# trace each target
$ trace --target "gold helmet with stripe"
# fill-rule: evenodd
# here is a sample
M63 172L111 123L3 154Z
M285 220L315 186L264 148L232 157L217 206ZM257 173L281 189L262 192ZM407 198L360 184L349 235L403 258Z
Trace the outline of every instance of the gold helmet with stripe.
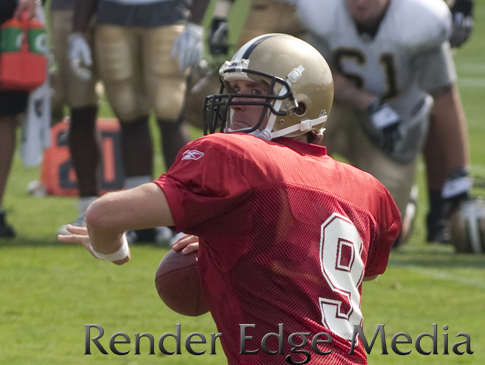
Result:
M220 94L208 96L204 103L204 111L205 133L212 133L218 130L224 132L244 132L253 134L266 140L281 137L297 137L312 132L322 134L333 100L333 81L331 71L323 56L314 48L303 40L284 34L267 34L255 38L248 42L237 51L231 60L224 63L219 71L222 86ZM264 107L257 125L242 129L231 129L231 107L235 105L258 105ZM269 95L239 94L228 92L228 83L233 80L262 81L269 85ZM267 124L263 127L263 120L267 120Z

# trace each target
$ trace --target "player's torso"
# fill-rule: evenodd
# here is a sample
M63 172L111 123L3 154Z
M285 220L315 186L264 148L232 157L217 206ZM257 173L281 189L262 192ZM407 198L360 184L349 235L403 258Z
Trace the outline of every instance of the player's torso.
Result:
M361 191L367 188L374 190L375 186L365 179L357 179L361 184L352 184L353 177L346 167L342 172L332 159L298 154L287 148L275 145L267 147L265 142L253 150L244 146L248 159L262 160L256 156L264 155L270 163L257 169L250 163L239 167L249 169L244 175L254 188L250 195L237 209L224 215L226 223L217 227L200 250L200 268L206 294L210 301L212 313L222 332L226 351L232 351L238 362L246 359L232 350L240 344L239 324L255 324L256 328L247 330L247 334L255 338L248 342L248 350L258 349L265 334L278 331L278 323L284 323L284 339L294 332L311 331L312 335L324 331L332 335L334 344L322 351L333 350L336 356L349 350L353 324L361 324L362 316L360 309L360 285L363 278L370 243L375 237L378 229L372 213L378 210ZM285 356L267 356L261 349L259 356L249 356L257 363L278 363ZM273 351L276 345L272 338L267 344ZM335 303L339 303L338 315L335 312ZM289 354L288 343L284 351ZM360 352L360 360L365 356Z
M401 39L401 32L405 32L405 29L396 28L397 24L393 21L396 15L394 14L396 1L392 2L374 37L364 33L360 34L354 22L345 8L344 2L340 1L336 11L338 17L335 21L335 29L327 34L326 39L332 52L331 61L339 71L353 80L359 86L384 99L396 97L410 87L416 80L414 53Z
M428 3L422 0L392 0L376 32L373 36L358 31L355 23L347 9L345 0L301 0L299 12L305 17L304 21L315 34L325 42L324 55L334 67L357 85L391 104L405 120L418 118L418 111L424 105L427 94L419 85L420 71L427 60L426 52L437 48L445 39L447 28L446 6L441 0L432 0ZM425 114L427 108L419 111L419 117ZM319 16L326 17L320 23Z

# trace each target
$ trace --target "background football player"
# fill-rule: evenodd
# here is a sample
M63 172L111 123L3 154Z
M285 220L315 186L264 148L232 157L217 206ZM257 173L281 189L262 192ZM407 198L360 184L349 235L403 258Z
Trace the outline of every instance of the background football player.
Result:
M378 177L391 192L403 216L403 230L401 241L408 237L411 214L405 214L415 177L417 156L425 144L431 108L434 102L433 116L438 122L439 130L435 132L446 146L454 144L459 148L450 148L440 159L444 162L440 167L441 176L449 176L462 182L460 189L469 190L470 181L462 176L448 175L458 167L464 169L468 167L467 132L463 110L456 85L456 75L448 40L451 30L451 19L449 10L442 0L425 1L417 0L396 1L392 0L347 0L331 1L299 0L299 16L309 30L307 38L328 59L334 73L336 101L332 117L340 121L330 125L327 135L329 152L342 154L352 163ZM453 130L454 141L442 140L449 130Z
M443 124L443 121L436 117L433 109L430 120L430 124L427 139L423 151L423 155L426 165L426 174L428 186L429 212L426 219L427 235L427 240L431 242L446 243L450 240L450 233L449 220L451 212L463 201L469 198L471 185L468 176L469 157L468 150L468 138L460 138L466 134L464 123L465 117L462 113L452 124ZM450 6L452 18L452 30L449 38L451 49L456 49L468 40L473 28L473 8L474 2L470 0L446 0L447 4ZM458 185L462 187L450 189L446 186L452 187ZM446 160L442 156L447 156Z
M15 236L15 229L6 222L6 213L3 207L3 200L9 174L15 150L16 142L16 132L19 121L18 116L26 111L29 93L22 91L0 90L0 238L10 238ZM29 17L34 17L38 1L34 0L2 0L0 3L0 25L15 16L19 19L23 11L26 11Z
M194 1L192 5L182 0L146 0L141 2L136 0L78 0L76 4L73 27L73 32L70 37L70 59L77 62L78 71L90 66L91 54L85 39L84 33L92 16L96 13L95 36L95 53L100 76L104 84L107 98L121 125L121 145L126 188L130 188L152 180L153 170L153 152L148 122L151 111L155 114L160 131L164 161L167 168L172 164L178 152L189 140L188 132L180 117L185 95L187 68L200 60L202 49L202 29L199 25L209 1L201 0ZM154 241L155 232L151 230L138 232L134 240L143 241Z
M71 61L68 54L69 46L69 38L72 28L75 0L52 0L50 4L50 30L56 69L51 75L51 84L52 124L59 122L64 118L64 105L68 106L70 110L70 116L68 140L70 154L77 179L80 199L79 204L80 215L72 224L80 226L84 225L84 213L90 203L95 200L99 193L100 184L97 169L100 159L100 147L95 137L96 129L96 121L100 96L95 89L99 80L92 58L84 61L90 65L90 69L82 68L75 68L76 74L70 65ZM92 48L94 36L91 23L83 36L87 43L88 47ZM57 231L61 234L68 234L64 225ZM81 62L78 58L73 62Z

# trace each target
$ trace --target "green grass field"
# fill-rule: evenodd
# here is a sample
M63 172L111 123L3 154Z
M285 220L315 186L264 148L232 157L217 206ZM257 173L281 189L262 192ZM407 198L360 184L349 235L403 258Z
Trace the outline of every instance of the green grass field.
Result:
M192 332L200 332L207 338L217 330L209 314L194 319L178 315L164 307L157 295L153 282L156 267L167 250L162 247L143 245L132 247L132 262L120 267L94 259L80 247L58 244L55 234L58 227L76 218L76 199L63 197L34 198L26 194L27 183L39 178L39 168L24 168L20 157L16 156L6 193L5 204L9 221L17 230L17 239L0 241L0 364L63 364L193 364L226 364L221 347L216 347L216 355L210 355L210 344L193 346L196 351L207 350L203 356L190 355L182 345L182 355L164 356L156 347L154 355L150 355L147 343L142 342L140 355L135 355L134 333L150 333L157 339L165 333L175 332L175 324L181 323L182 339ZM369 364L485 364L485 334L482 327L485 317L485 256L455 255L451 247L425 244L424 216L427 208L423 167L421 163L418 183L420 188L418 217L411 241L391 255L388 271L376 281L364 283L363 296L364 330L369 342L378 324L385 324L388 355L381 355L381 343L378 338L369 357ZM456 53L455 59L459 76L459 86L468 121L471 147L472 175L485 176L485 102L485 49L483 45L485 34L485 1L478 0L475 13L476 26L472 39ZM438 355L420 355L413 345L419 334L432 331L434 322L438 329ZM103 356L91 342L91 355L85 355L85 324L96 324L104 327L105 333L99 342L110 353ZM130 335L131 344L119 344L116 349L131 352L123 357L109 351L109 338L118 331ZM413 350L409 356L396 355L391 348L391 338L398 332L408 333L414 343L399 345L401 351ZM473 355L457 355L452 352L453 343L463 341L463 337L456 338L459 332L470 335ZM163 172L162 160L157 147L156 174ZM431 339L425 338L422 342L423 350L432 351ZM449 337L448 355L443 355L444 333ZM103 104L101 116L111 116L110 108ZM165 342L168 350L174 350L174 342L169 339ZM97 336L97 331L92 330L91 337ZM193 131L194 138L200 132ZM464 352L465 345L458 348Z

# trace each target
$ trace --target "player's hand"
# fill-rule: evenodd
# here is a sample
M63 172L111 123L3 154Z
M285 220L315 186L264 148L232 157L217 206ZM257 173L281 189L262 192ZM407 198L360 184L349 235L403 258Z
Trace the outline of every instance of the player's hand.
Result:
M200 26L189 22L182 33L178 36L173 45L171 53L171 58L178 58L179 71L184 71L190 66L198 64L202 58L203 50L203 44L202 40L203 32L203 28Z
M399 129L401 118L388 104L377 101L368 106L368 112L374 129L379 131L379 139L378 143L381 150L386 153L391 153L395 150L395 145L401 136Z
M20 19L21 17L22 12L26 12L29 18L30 19L34 18L35 14L36 8L38 4L37 0L19 0L13 16L16 18Z
M68 224L66 227L67 231L71 233L71 235L58 235L58 240L65 243L69 243L80 244L84 246L84 247L92 256L96 258L92 250L92 248L89 235L86 227L81 227L75 226Z
M93 64L91 52L90 48L83 34L79 32L74 32L69 36L68 41L69 50L68 53L71 68L78 78L86 81L92 79L92 73L90 68Z
M197 236L191 235L185 235L173 243L172 248L174 251L178 251L182 250L182 253L186 255L198 250L199 244L199 239Z
M452 33L449 40L451 47L456 48L460 47L469 37L472 31L474 22L472 13L473 9L473 1L469 0L456 0L456 1L451 9L453 23L452 28Z
M65 243L81 244L94 258L99 259L93 251L88 231L86 227L82 227L74 226L69 224L65 227L72 235L58 235L58 240ZM112 262L117 265L122 265L130 260L130 255L129 253L125 258L121 260L113 261Z
M214 18L212 21L208 38L209 50L212 56L222 55L226 55L229 49L228 34L228 27L227 20Z

